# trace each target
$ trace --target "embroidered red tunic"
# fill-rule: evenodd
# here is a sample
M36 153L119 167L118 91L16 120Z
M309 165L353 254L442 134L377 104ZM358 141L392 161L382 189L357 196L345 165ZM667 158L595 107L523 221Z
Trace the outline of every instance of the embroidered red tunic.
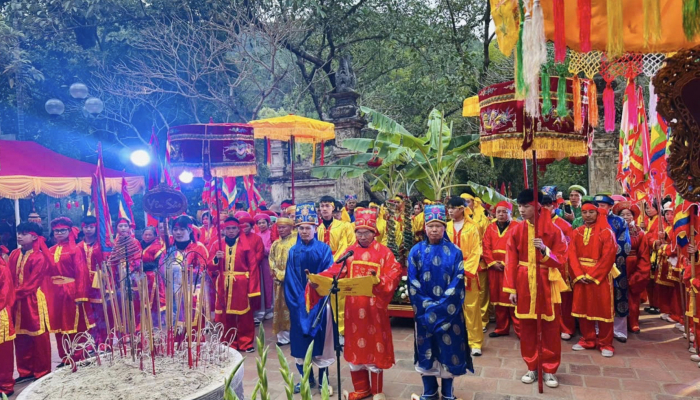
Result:
M629 231L631 242L631 249L626 260L626 266L629 290L633 293L641 293L646 289L650 276L650 251L648 246L648 242L645 238L646 234L643 230L635 225L629 227Z
M67 243L62 243L54 246L49 249L53 262L49 267L49 271L42 288L46 288L51 333L65 333L70 334L78 332L80 323L84 321L86 329L92 327L89 318L88 306L84 302L88 301L87 294L89 286L89 272L84 258L77 246L71 246Z
M349 247L355 253L347 262L348 269L344 271L340 278L355 278L370 275L373 270L380 281L373 288L374 297L360 296L347 296L345 304L345 341L344 356L347 361L355 365L374 365L380 369L387 369L394 365L395 361L391 328L387 310L389 304L392 299L402 273L401 267L390 250L375 240L365 249L357 243ZM319 275L331 277L336 275L341 268L341 264L335 264L330 268ZM307 287L307 293L317 301L320 297Z
M164 310L166 301L165 289L164 284L162 279L158 279L158 288L159 298L158 303L155 303L156 287L156 277L159 272L159 259L165 249L164 243L159 239L154 239L142 252L142 265L147 278L148 296L149 309L156 310Z
M44 293L40 288L48 271L48 263L46 259L41 253L30 250L23 254L21 249L15 249L10 255L8 262L15 288L14 323L17 333L35 336L40 335L50 330L46 297Z
M565 287L561 273L563 269L566 249L566 243L562 233L552 222L548 215L540 211L537 236L542 239L544 244L548 249L544 254L532 244L535 234L534 225L528 221L520 223L514 227L508 240L507 249L504 288L505 293L517 293L516 317L523 319L536 319L539 313L546 322L555 320L554 304L561 302L560 293ZM541 287L543 300L539 306L536 301L538 292L537 272L541 278Z
M87 296L90 303L94 303L98 304L102 303L102 297L99 288L99 284L96 279L96 272L100 267L103 261L107 259L108 255L103 254L101 247L98 241L89 244L82 240L77 246L80 251L81 251L86 263L89 273L89 287Z
M492 304L507 307L516 307L509 301L509 294L503 291L504 271L497 271L493 266L500 262L505 268L506 262L506 250L508 238L511 232L519 222L511 221L507 227L501 233L495 221L488 225L484 234L482 260L487 265L489 277L490 300Z
M617 245L612 229L599 227L595 225L590 226L584 225L574 230L571 245L569 251L569 261L574 277L574 295L572 311L574 317L613 323L614 314L613 280L619 273L614 267ZM584 277L594 282L589 284L575 283Z
M16 334L12 314L12 309L15 299L15 289L13 283L12 274L9 267L1 257L0 259L0 344L14 340ZM15 360L10 359L2 361L11 363Z
M258 258L250 248L245 236L241 234L233 246L228 246L223 238L219 243L214 242L210 250L209 271L216 282L216 303L215 312L218 316L224 314L242 315L250 311L250 298L260 296L260 276L257 262ZM226 253L225 259L215 260L216 252L220 249Z

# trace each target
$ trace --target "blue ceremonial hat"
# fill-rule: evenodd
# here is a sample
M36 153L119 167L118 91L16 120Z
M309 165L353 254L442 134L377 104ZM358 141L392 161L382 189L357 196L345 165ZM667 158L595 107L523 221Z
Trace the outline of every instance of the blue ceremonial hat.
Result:
M317 213L314 202L309 202L296 205L295 221L295 225L310 224L314 225L318 225L318 218Z
M356 201L358 200L358 195L356 194L352 194L350 195L345 195L345 200L346 202L351 200Z
M602 203L611 205L612 207L615 203L614 201L610 196L602 194L598 194L594 196L593 200L598 203Z
M424 209L424 222L426 225L431 222L438 222L446 224L446 214L444 205L440 204L436 204L434 205L426 205Z

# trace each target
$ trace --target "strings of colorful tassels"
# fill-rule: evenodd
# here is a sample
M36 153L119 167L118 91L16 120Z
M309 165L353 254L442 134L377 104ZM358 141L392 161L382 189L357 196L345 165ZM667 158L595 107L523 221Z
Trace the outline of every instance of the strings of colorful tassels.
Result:
M578 8L577 8L579 24L580 29L579 34L580 49L582 53L586 53L591 51L590 31L591 21L591 0L578 0Z
M520 25L518 42L516 46L515 78L516 88L515 98L519 100L524 99L527 89L524 78L523 71L523 44L524 18L524 0L519 0Z
M611 81L607 81L603 94L604 118L604 125L606 133L612 133L615 129L615 120L616 116L614 92L611 85Z
M589 108L588 109L588 120L590 127L594 128L598 126L599 122L598 100L597 87L593 79L587 79L588 97Z
M555 63L563 62L566 56L565 22L564 0L553 0L553 11L554 33Z
M541 74L541 85L542 107L542 114L547 115L551 114L552 108L550 81L550 75L548 71L548 66L543 66Z
M582 99L581 88L581 81L578 75L574 75L572 83L572 97L573 99L572 104L574 116L574 128L577 132L583 129Z
M660 0L643 0L644 28L643 34L645 47L649 46L650 42L658 42L661 38L660 2Z
M627 86L625 91L625 95L627 99L628 105L628 119L629 127L633 129L637 126L638 122L637 111L637 97L635 81L632 77L631 79L628 79Z
M623 54L624 50L623 12L623 5L621 0L616 0L612 1L606 1L607 9L607 24L608 28L607 33L607 54L610 59L616 58Z
M527 91L525 98L524 106L526 113L536 118L540 116L539 81L541 67L546 61L547 54L544 30L544 20L540 0L534 0L532 8L526 13L525 20L523 38L523 57L524 67L523 72L525 84Z
M566 92L566 77L564 73L560 73L558 78L557 95L557 113L558 117L563 118L568 116L569 111L566 105L567 101Z
M683 0L683 7L682 11L683 15L683 27L686 38L689 41L693 41L696 35L700 34L700 0Z

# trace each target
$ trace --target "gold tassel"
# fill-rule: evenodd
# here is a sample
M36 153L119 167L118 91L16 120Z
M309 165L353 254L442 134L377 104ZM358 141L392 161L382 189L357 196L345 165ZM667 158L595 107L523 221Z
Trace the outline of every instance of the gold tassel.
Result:
M588 101L589 107L588 120L590 127L594 128L598 126L599 122L598 101L597 88L595 83L592 79L588 79Z
M660 3L660 0L643 0L644 26L644 44L645 48L648 48L650 43L658 43L661 39Z
M574 75L572 84L573 96L574 127L575 131L579 132L583 129L582 107L582 103L581 84L580 79L578 75Z
M623 55L624 49L623 14L623 6L621 0L611 0L606 1L607 7L607 23L608 27L607 42L607 53L609 61Z

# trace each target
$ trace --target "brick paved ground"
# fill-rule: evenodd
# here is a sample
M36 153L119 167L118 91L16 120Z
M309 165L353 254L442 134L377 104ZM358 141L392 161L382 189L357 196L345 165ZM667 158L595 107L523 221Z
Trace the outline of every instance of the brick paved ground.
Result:
M641 325L643 333L639 335L632 335L626 344L615 342L616 351L614 358L604 358L596 351L572 352L571 347L577 338L563 344L562 364L558 374L560 387L556 389L545 388L544 394L538 395L536 385L525 385L520 382L520 377L526 372L525 365L520 357L519 344L515 337L485 338L482 357L474 358L475 373L458 378L455 383L456 395L464 400L523 400L541 398L556 398L582 400L666 400L681 398L700 398L700 370L696 363L690 362L685 342L681 334L656 316L644 316ZM385 393L388 399L410 399L411 393L421 393L421 380L413 368L413 335L411 320L392 320L397 366L385 372ZM276 353L272 351L268 363L268 378L270 383L271 399L276 400L286 399ZM250 395L257 379L254 354L247 356L245 364L245 394ZM348 367L342 362L342 383L344 388L351 389ZM274 347L269 321L266 322L267 342ZM331 383L337 390L335 366L332 366ZM285 353L289 355L289 346L284 346ZM290 356L287 361L294 363Z

